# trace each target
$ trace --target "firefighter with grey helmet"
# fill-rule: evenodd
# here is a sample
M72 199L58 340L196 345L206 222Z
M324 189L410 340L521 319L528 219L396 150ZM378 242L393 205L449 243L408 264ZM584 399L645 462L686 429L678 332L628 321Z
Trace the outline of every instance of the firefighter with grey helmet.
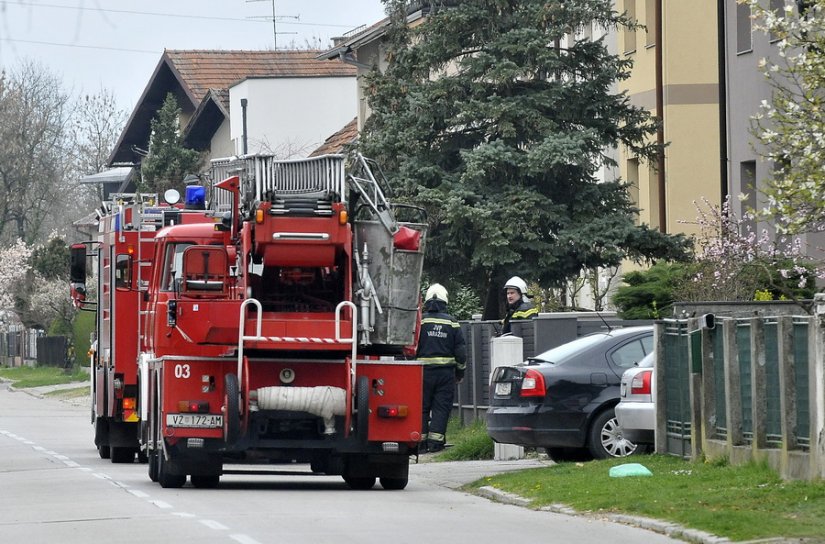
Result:
M465 341L458 322L447 312L448 292L442 285L436 283L430 286L426 292L417 351L417 359L423 363L422 439L419 445L419 453L434 452L440 451L445 448L447 423L451 412L456 384L463 379L466 366L466 350Z
M538 310L528 298L526 282L518 276L514 276L505 283L504 288L507 301L507 313L503 321L503 326L501 332L502 335L512 333L511 326L511 321L516 320L532 319L538 315Z

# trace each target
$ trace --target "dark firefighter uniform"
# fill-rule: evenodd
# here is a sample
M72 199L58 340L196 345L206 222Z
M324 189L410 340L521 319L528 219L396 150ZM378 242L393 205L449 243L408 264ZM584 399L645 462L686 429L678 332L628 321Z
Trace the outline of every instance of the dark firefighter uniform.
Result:
M422 441L419 447L419 452L435 452L445 448L447 423L452 409L456 381L463 379L466 366L466 350L465 341L458 322L446 312L447 306L447 292L441 285L435 284L428 289L422 318L417 358L424 363L423 380Z
M501 334L508 334L512 332L511 325L511 320L520 320L531 319L537 316L539 312L529 300L527 293L527 286L525 281L518 276L514 276L508 280L504 287L507 299L507 313L502 322L502 327Z

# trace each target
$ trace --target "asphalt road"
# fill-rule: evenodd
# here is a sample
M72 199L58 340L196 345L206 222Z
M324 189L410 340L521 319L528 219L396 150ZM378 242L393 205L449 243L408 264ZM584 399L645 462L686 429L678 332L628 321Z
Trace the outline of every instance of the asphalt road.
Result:
M277 543L312 544L462 543L487 544L506 542L646 544L680 542L652 531L595 518L532 510L459 491L463 484L497 472L534 466L542 461L422 463L412 466L409 485L405 491L351 491L339 477L314 475L304 465L278 465L261 472L238 471L222 477L219 489L163 489L148 480L145 464L118 465L99 458L93 445L88 406L80 400L74 404L9 390L7 384L0 384L0 543L58 542L86 544L91 541L260 544Z

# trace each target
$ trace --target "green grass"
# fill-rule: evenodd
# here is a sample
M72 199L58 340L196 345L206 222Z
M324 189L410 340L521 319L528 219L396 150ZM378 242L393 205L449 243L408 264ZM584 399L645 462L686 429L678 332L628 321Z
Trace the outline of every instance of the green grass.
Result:
M67 399L84 398L90 396L90 389L88 384L77 388L63 389L48 392L43 395L47 397L53 397L63 399Z
M457 419L453 418L448 422L447 437L447 442L454 445L435 456L435 459L443 461L492 459L494 449L493 442L487 434L484 422L480 420L463 428Z
M81 381L87 381L89 377L88 373L78 367L75 367L67 371L61 368L55 367L24 367L4 368L0 368L0 377L11 380L15 388L27 388L76 382Z
M559 464L545 468L533 469L489 477L470 485L470 489L488 485L529 499L533 508L562 503L581 512L602 513L624 513L674 522L686 527L701 530L736 541L778 537L813 537L820 540L825 533L825 482L784 481L766 465L753 463L741 466L731 466L724 462L705 463L685 461L675 456L651 455L619 459ZM608 475L610 467L630 462L640 462L653 473L652 477L613 478Z

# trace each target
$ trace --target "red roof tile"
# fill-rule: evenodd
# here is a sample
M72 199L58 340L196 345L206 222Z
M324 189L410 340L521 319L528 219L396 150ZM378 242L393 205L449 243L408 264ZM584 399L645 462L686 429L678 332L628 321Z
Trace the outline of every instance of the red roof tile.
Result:
M317 50L259 51L227 50L166 50L164 54L181 79L187 83L192 96L199 103L210 88L227 89L234 83L246 78L263 77L352 77L356 75L355 67L339 62L331 62L315 58L322 52Z
M345 146L353 143L358 136L357 119L356 117L341 129L326 139L324 143L312 152L309 156L311 157L329 154L336 154L345 152Z

